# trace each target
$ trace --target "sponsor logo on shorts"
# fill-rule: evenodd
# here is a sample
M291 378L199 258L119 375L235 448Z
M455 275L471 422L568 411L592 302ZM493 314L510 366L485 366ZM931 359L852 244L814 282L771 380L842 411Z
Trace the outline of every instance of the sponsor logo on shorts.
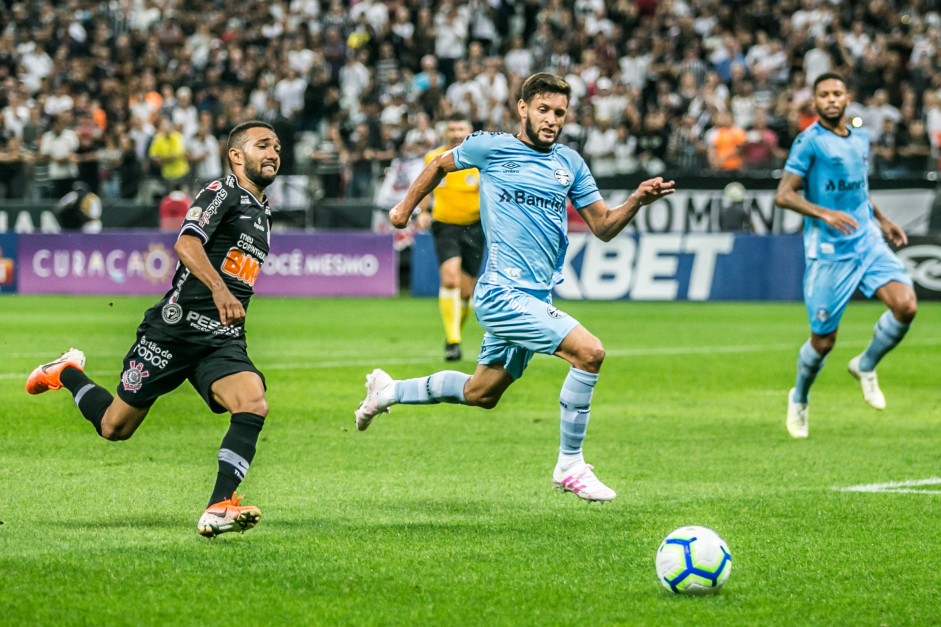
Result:
M820 307L817 311L815 317L820 322L826 322L830 317L830 313L826 307Z
M572 179L572 175L567 170L563 169L556 169L554 172L554 176L557 181L561 184L565 186L569 185Z
M567 315L566 313L550 305L547 309L549 317L560 319L566 317Z
M143 380L149 376L149 372L144 369L144 364L131 361L128 369L122 373L121 381L124 389L129 392L135 392L141 388Z
M196 312L189 311L185 317L190 326L196 330L216 335L220 335L234 337L240 337L243 328L234 326L223 325L218 321Z
M163 321L167 324L172 325L177 324L182 318L182 307L176 303L168 303L162 308L161 313Z
M132 351L145 362L161 369L165 368L173 356L167 349L163 348L155 342L147 339L146 336L142 336L140 340L134 347Z

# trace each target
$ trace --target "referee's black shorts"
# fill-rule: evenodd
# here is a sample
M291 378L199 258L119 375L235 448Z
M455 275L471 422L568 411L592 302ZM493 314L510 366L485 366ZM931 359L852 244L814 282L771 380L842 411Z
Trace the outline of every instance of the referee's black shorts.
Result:
M477 277L481 266L485 244L482 227L479 221L469 225L458 225L434 221L431 226L435 249L439 264L454 257L460 257L462 271L474 277Z

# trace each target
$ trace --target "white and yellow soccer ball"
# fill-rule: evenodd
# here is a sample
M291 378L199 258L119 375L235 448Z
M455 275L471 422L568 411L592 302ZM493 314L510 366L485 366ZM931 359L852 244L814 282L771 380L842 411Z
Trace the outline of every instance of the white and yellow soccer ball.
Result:
M715 532L707 527L697 526L687 526L676 529L665 537L656 554L656 569L659 580L663 586L674 593L695 594L708 594L717 592L725 583L730 576L732 565L731 553L725 541Z

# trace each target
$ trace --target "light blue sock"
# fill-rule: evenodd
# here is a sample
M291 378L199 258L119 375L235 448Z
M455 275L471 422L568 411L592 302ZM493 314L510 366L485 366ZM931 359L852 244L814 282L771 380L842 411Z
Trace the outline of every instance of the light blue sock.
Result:
M584 371L572 367L569 372L563 384L560 394L561 421L560 430L560 454L565 455L575 455L581 453L582 445L586 435L590 414L590 404L594 388L598 379L598 374Z
M455 404L467 404L464 395L464 387L471 375L456 371L440 371L429 376L397 381L395 385L395 394L396 402L402 404L436 404L441 402Z
M904 338L910 326L896 320L891 311L886 310L875 325L873 339L860 357L859 369L864 372L869 372L874 370L881 359Z
M820 355L813 347L809 339L801 348L799 352L796 383L793 401L799 403L808 403L809 390L817 375L824 365L825 357Z

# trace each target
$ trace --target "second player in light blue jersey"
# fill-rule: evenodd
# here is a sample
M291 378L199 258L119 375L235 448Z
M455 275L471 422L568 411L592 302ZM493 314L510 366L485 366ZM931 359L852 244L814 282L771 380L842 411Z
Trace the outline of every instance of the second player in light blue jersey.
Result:
M364 431L375 417L395 404L431 404L443 402L494 408L509 386L521 376L534 353L554 354L572 364L560 392L561 444L552 482L556 487L590 501L609 501L616 493L600 481L582 455L582 444L587 431L591 398L605 354L602 343L575 320L552 305L551 289L559 280L567 244L566 202L570 200L596 236L606 241L620 233L642 207L674 192L674 183L658 177L642 182L623 204L609 209L599 193L595 182L580 154L557 142L568 110L570 87L563 79L541 72L525 80L517 106L521 124L518 135L475 132L459 146L434 158L411 186L404 199L389 212L391 222L400 229L406 226L416 206L448 172L475 167L480 171L481 217L488 250L484 271L475 290L474 309L485 334L474 375L445 370L425 377L397 381L378 368L367 376L367 396L355 413L357 427Z
M849 99L845 82L840 75L828 72L819 76L813 86L814 103L819 119L800 134L793 143L775 199L777 205L804 214L804 242L805 256L804 297L812 335L800 350L795 387L789 391L786 425L791 437L804 438L808 436L809 390L834 344L841 317L849 300L857 288L868 298L876 296L889 307L876 324L872 341L863 353L849 361L849 373L860 382L865 401L878 410L885 409L885 399L879 387L875 371L876 364L903 338L916 314L917 303L911 280L902 264L889 248L884 238L897 245L908 243L904 231L884 215L870 198L867 178L870 141L867 130L847 127L844 115Z

